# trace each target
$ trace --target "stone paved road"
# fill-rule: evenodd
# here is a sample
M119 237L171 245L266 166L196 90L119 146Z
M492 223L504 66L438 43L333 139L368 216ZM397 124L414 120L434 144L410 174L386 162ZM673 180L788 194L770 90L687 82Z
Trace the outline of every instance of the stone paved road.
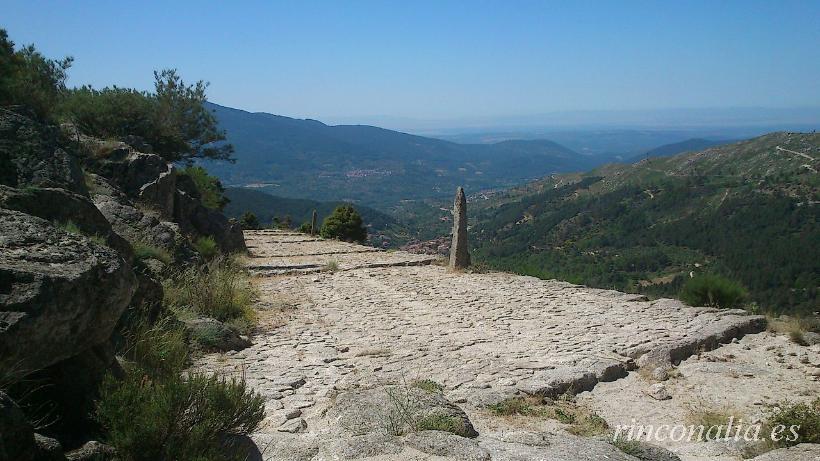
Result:
M207 355L196 365L203 370L243 373L249 383L268 399L265 430L273 433L283 428L304 431L322 430L313 426L337 390L429 378L445 385L445 392L452 400L473 406L520 392L561 393L568 389L577 392L590 389L597 382L618 379L644 355L682 360L696 349L764 328L762 319L739 312L690 308L672 300L646 301L639 296L502 273L474 274L449 272L427 256L398 252L386 252L356 245L315 239L305 235L266 231L248 231L246 236L251 253L248 266L258 275L260 326L252 347L237 353ZM337 261L338 271L322 270L329 261Z

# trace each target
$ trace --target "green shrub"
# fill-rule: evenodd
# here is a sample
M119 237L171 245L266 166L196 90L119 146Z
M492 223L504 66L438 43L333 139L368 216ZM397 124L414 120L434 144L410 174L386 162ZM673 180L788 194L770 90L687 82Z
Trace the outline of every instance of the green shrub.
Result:
M311 224L308 222L303 222L296 231L307 234L310 234L311 230Z
M443 392L444 386L439 383L429 379L427 379L414 381L411 385L413 387L421 389L431 393L438 393Z
M747 296L746 290L738 283L718 275L712 274L700 274L688 280L684 285L680 294L680 299L690 305L695 306L705 306L723 308L732 308L738 306Z
M188 345L186 341L186 332L184 328L174 317L162 317L152 324L145 318L137 318L131 330L124 333L124 342L121 353L124 357L145 373L152 377L158 377L178 374L185 368L188 358Z
M786 427L781 435L784 437L777 445L782 446L791 446L803 443L810 443L815 444L820 443L820 398L819 398L810 403L786 403L779 409L770 414L767 425L770 429L780 425ZM797 430L798 440L786 440L785 436L790 436L790 426L800 426Z
M217 459L244 459L236 454L232 456L225 451L222 445L225 436L249 434L257 429L264 416L264 399L249 389L243 380L227 380L214 376L191 374L184 378L177 374L158 380L151 380L138 373L131 373L124 381L118 381L108 376L102 386L95 416L106 432L105 440L117 449L118 458L127 461L193 461Z
M343 241L364 242L367 237L367 231L363 226L363 222L361 217L352 205L340 205L324 220L320 230L320 235L324 238L338 239Z
M143 261L150 259L155 259L169 265L173 259L169 252L166 250L141 241L132 242L132 247L136 260Z
M493 413L497 415L504 416L523 415L525 416L534 414L536 412L532 404L523 398L517 397L512 397L491 405L487 408Z
M164 285L164 303L173 308L189 308L202 315L214 318L221 321L228 321L241 318L253 321L254 313L251 307L256 297L256 292L250 281L246 271L230 258L226 257L218 257L202 268L190 267L174 275Z
M193 243L194 248L201 256L207 260L214 258L219 252L219 248L213 236L204 236L196 239Z
M200 200L205 207L218 210L222 210L229 201L224 195L224 188L218 178L208 174L207 170L200 166L189 166L179 171L179 174L189 177L193 182Z
M260 223L256 215L250 211L246 211L240 218L240 223L243 229L249 230L260 229Z
M469 437L470 435L462 419L454 416L445 415L433 413L420 417L414 424L413 430L418 431L431 430L449 432L464 437Z

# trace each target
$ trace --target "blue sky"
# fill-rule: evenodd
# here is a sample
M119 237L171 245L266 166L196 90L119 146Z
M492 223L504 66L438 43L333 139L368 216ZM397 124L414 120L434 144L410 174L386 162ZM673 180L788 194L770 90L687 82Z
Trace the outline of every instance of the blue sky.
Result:
M378 1L208 2L18 1L2 0L0 23L18 44L33 43L50 57L75 56L69 84L116 85L150 89L153 69L176 67L186 80L210 80L210 98L216 103L249 110L323 119L382 116L433 119L516 116L576 110L616 110L707 107L820 107L820 1L588 1L536 2Z

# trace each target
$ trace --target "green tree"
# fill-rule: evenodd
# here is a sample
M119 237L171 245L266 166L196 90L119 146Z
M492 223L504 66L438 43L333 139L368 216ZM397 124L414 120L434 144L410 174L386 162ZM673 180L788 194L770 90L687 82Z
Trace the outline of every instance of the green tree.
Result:
M700 274L688 280L684 285L680 294L680 299L692 306L705 306L723 308L730 308L737 307L748 295L746 290L738 283L721 276L713 274Z
M259 229L260 223L256 215L250 211L246 211L240 218L240 223L243 229Z
M128 88L108 87L98 90L87 86L69 91L62 103L60 112L64 118L75 123L87 134L104 138L124 139L128 135L138 136L151 146L155 153L172 162L181 161L190 164L196 159L201 158L232 161L233 146L225 142L226 138L225 132L219 129L214 115L205 107L207 83L200 81L191 85L186 84L174 69L155 72L155 93L143 92Z
M73 61L72 57L67 57L61 60L52 60L45 57L32 45L27 46L17 51L14 50L14 42L9 39L6 30L0 28L0 106L22 105L28 108L42 119L47 120L52 117L54 109L66 90L65 83L67 72Z
M166 69L159 72L154 71L157 125L165 129L157 133L156 139L148 139L158 153L170 161L190 161L196 158L205 158L221 160L232 160L233 146L224 142L226 138L224 131L219 129L215 117L205 106L207 100L206 91L209 84L201 80L189 86L182 80L175 69Z
M367 239L367 232L363 225L362 218L352 205L341 205L334 210L333 213L324 220L320 230L320 235L325 238L332 238L346 241L363 242Z

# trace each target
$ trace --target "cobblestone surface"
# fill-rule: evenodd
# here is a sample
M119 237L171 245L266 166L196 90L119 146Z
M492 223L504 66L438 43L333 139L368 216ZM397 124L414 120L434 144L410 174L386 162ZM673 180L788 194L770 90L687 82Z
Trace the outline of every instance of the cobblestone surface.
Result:
M264 431L308 432L321 430L318 420L338 390L427 379L442 383L449 399L476 408L487 402L518 393L581 391L591 389L598 381L613 381L635 367L635 360L642 355L664 351L673 358L693 349L762 329L761 319L738 312L686 307L673 300L646 301L640 296L503 273L476 274L449 272L428 256L382 251L351 244L321 240L300 234L259 231L246 233L251 255L249 267L258 273L260 325L252 347L239 352L203 357L197 365L200 369L243 374L250 384L267 398L267 418ZM288 268L309 265L318 272L277 275L270 267ZM321 270L331 260L338 263L338 271Z

